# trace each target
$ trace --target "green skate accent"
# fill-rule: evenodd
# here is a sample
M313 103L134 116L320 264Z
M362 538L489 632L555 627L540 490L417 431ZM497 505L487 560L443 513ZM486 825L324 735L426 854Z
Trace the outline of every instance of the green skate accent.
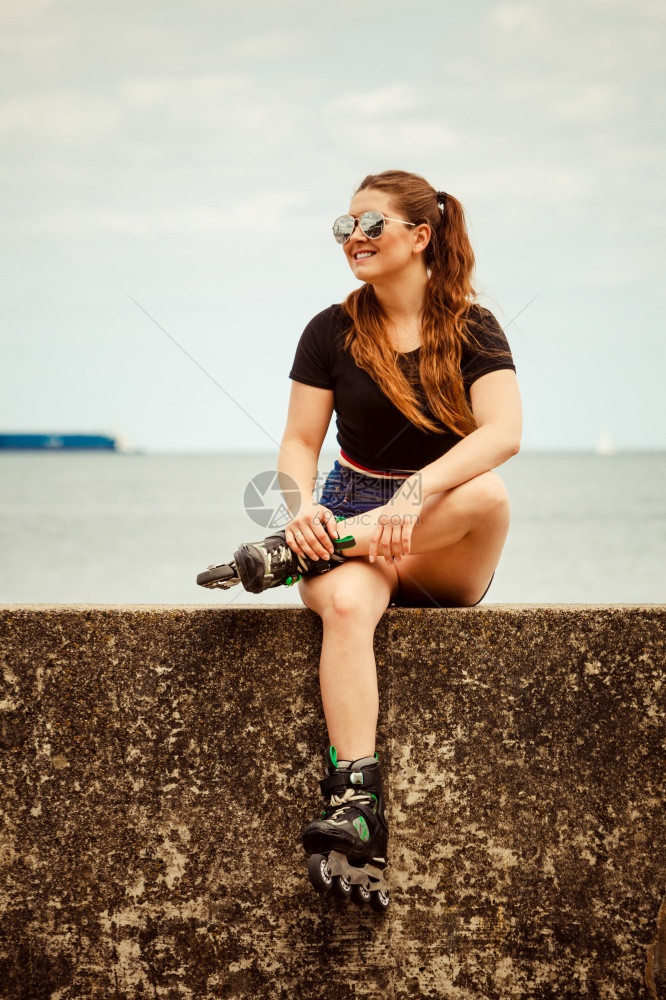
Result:
M337 768L338 765L337 760L337 752L335 746L329 746L329 756L330 762L333 767Z
M363 816L358 816L353 822L353 826L357 831L362 842L365 843L370 839L370 835L366 820Z
M341 538L334 540L334 549L343 549L348 548L356 544L353 535L348 535Z

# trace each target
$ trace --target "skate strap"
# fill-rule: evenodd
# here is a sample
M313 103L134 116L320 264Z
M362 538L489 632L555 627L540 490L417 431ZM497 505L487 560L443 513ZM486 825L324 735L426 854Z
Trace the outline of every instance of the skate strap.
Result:
M337 794L347 789L355 789L362 793L369 794L374 787L375 783L370 775L367 776L369 780L365 780L366 777L362 771L337 771L320 781L320 788L323 795L327 797L332 794Z
M348 535L341 538L339 537L333 540L334 548L336 550L346 549L355 545L355 540L352 535Z

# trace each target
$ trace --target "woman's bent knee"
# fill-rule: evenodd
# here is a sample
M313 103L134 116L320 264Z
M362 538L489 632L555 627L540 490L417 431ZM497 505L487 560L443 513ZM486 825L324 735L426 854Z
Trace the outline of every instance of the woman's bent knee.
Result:
M367 594L360 593L356 588L347 588L343 585L333 588L322 616L323 620L337 620L344 623L350 623L356 620L361 621L375 616L368 613Z
M376 624L390 602L392 595L392 585L386 574L377 571L368 564L366 568L369 572L360 572L360 560L354 560L349 569L342 567L333 570L319 578L312 578L308 581L301 581L299 587L304 603L321 617L322 621L332 624L339 623L344 627L357 623L369 623Z
M495 473L491 471L475 477L458 486L460 502L468 508L473 506L475 513L487 515L510 515L510 503L507 489L502 479Z

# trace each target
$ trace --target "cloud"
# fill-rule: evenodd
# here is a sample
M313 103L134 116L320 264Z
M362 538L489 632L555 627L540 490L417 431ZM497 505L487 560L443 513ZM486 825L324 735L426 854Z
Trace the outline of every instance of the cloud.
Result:
M338 23L330 39L320 37L321 24L297 15L304 7L291 3L292 20L271 18L268 6L256 34L206 6L197 28L181 23L171 7L168 19L149 17L145 8L134 26L132 45L145 48L144 73L127 72L123 7L118 17L104 7L110 37L103 56L116 52L115 72L95 71L80 43L81 24L71 25L71 85L52 85L24 76L0 104L0 132L6 151L0 170L0 182L6 193L5 224L22 233L122 233L139 239L153 233L221 234L238 219L235 205L248 206L253 192L262 192L261 212L270 231L278 232L288 214L308 212L309 198L324 212L323 193L337 204L366 172L393 166L416 170L484 211L485 218L526 231L552 222L552 214L571 206L588 215L618 211L623 198L632 197L635 217L656 217L663 202L659 174L665 145L655 122L664 83L658 27L664 24L655 4L564 0L559 6L512 1L480 5L472 19L448 20L444 7L417 61L404 58L407 40L398 29L387 34L383 64L340 74ZM22 39L26 49L53 46L63 34L37 18ZM220 28L217 59L208 29L216 19ZM195 60L195 42L208 46L205 59ZM83 13L83 6L70 0L69 13ZM174 72L162 70L168 61L181 68Z
M240 73L126 78L110 89L60 87L32 95L5 98L0 104L0 135L8 142L20 140L41 145L47 140L52 146L70 150L93 149L100 138L119 143L131 141L136 129L147 135L159 133L167 146L174 132L196 133L227 128L249 132L260 129L274 130L279 126L275 120L276 101L271 94L260 93L260 85L252 76Z
M487 18L488 24L501 32L512 33L520 32L522 36L535 40L543 37L545 24L543 16L537 4L524 2L510 2L496 4L488 11Z
M595 191L594 180L574 164L558 163L542 163L536 171L532 162L499 164L490 172L482 166L465 171L465 187L468 195L480 204L497 206L500 211L508 211L515 214L516 208L521 208L522 220L527 220L535 205L545 208L569 205L589 198Z
M240 36L234 43L234 50L235 58L240 65L254 64L265 61L273 62L297 58L309 46L309 39L307 33L300 31L275 30L261 33L254 32L244 36Z
M0 35L0 52L7 56L17 56L21 58L37 56L42 56L64 47L67 41L65 32L59 31L50 33L36 33L29 35L14 35L8 34Z
M414 86L403 83L398 83L360 92L351 91L324 102L321 113L326 116L350 116L354 118L381 117L391 117L413 113L419 114L420 105L419 94Z
M28 155L35 149L49 145L52 150L58 148L71 153L86 149L93 149L100 139L119 138L123 111L110 95L78 90L62 90L27 96L11 97L0 102L0 136L11 156L22 150L16 148L17 143L23 143L22 151Z
M327 227L366 173L392 167L413 169L460 197L468 212L482 287L513 316L540 288L551 289L510 328L533 331L536 344L548 324L558 331L558 351L576 361L571 370L592 370L597 360L587 349L588 334L601 335L609 353L624 356L627 322L609 308L607 321L599 320L599 303L624 301L645 308L639 335L663 353L659 263L663 256L665 205L663 185L664 3L620 0L473 0L468 4L369 0L359 7L346 0L328 8L298 0L255 0L243 5L200 0L186 8L175 0L135 4L135 0L25 0L3 6L5 90L0 100L2 228L12 234L3 301L6 331L18 343L53 344L72 335L88 342L101 324L124 330L126 302L115 315L99 305L113 298L117 278L183 329L208 329L253 369L258 399L275 399L274 365L257 374L256 352L276 359L307 313L341 298L353 282ZM380 57L363 59L363 39L372 38ZM627 413L641 409L639 396L628 399ZM196 396L187 408L200 425ZM8 390L16 398L20 370ZM156 413L164 401L145 398ZM58 351L56 364L66 364L67 352Z
M240 245L249 237L256 240L256 232L260 230L262 239L283 234L287 226L292 233L296 230L292 211L301 204L298 192L277 191L244 197L231 203L225 208L213 208L204 198L199 202L149 206L132 209L109 207L71 208L61 211L40 213L32 218L16 221L8 228L17 233L28 234L48 234L63 238L75 238L111 234L143 239L177 235L186 236L216 236L225 239L232 232Z

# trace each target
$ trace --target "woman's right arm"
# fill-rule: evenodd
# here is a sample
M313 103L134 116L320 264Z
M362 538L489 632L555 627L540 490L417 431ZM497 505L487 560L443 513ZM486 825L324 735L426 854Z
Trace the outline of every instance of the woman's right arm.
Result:
M287 543L295 551L316 559L324 558L333 551L332 538L337 537L334 517L328 510L315 502L313 495L316 484L318 461L334 408L334 395L332 390L317 388L293 380L291 391L286 426L281 443L278 459L278 471L284 498L293 519L286 528ZM296 541L295 532L301 532L304 537ZM298 489L294 491L293 482L297 484Z

